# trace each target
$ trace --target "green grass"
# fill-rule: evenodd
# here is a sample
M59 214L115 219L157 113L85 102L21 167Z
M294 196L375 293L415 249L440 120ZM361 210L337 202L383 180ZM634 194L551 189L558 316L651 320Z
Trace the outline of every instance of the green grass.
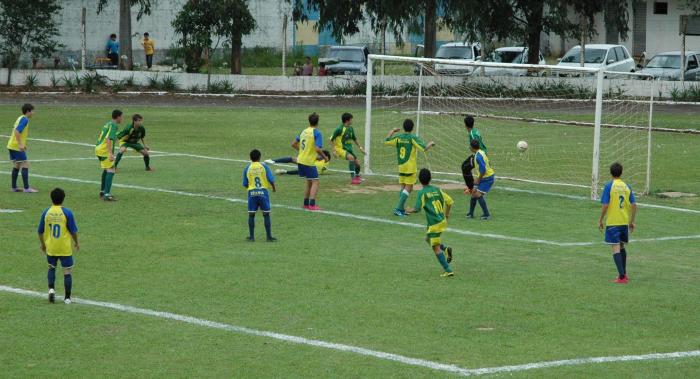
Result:
M38 249L34 230L51 188L59 185L69 193L65 205L75 211L81 235L81 251L75 255L74 296L187 315L214 321L369 348L469 368L475 368L584 357L696 350L700 347L700 303L697 240L633 243L629 249L630 286L610 285L615 268L595 226L600 206L592 202L500 190L498 186L551 191L541 186L498 181L488 200L495 217L488 223L463 219L466 200L459 189L447 190L458 202L449 227L473 232L565 242L595 242L593 246L563 247L445 233L444 240L456 248L455 278L441 280L439 266L423 241L422 229L277 207L271 217L278 244L244 242L248 227L244 205L228 201L115 187L116 204L97 200L98 185L36 177L41 175L99 181L97 160L34 162L32 184L42 192L34 195L2 193L0 208L24 210L14 214L0 213L5 271L0 269L0 285L45 291L45 262ZM0 352L0 366L8 377L51 376L57 373L89 377L184 377L443 377L449 374L358 355L305 346L83 305L48 305L44 300L0 292ZM292 154L289 141L303 127L309 108L206 108L126 106L124 114L143 113L152 149L244 160L252 147L262 149L265 158ZM247 195L240 185L243 163L174 156L152 158L156 173L144 172L141 160L133 154L122 161L115 183L242 199ZM362 186L369 193L348 193L349 177L333 172L322 178L319 202L324 209L393 221L390 211L396 199L393 180L370 176ZM112 109L107 107L40 105L32 122L31 137L91 143ZM700 358L678 360L584 365L497 375L501 377L694 377L700 372ZM689 136L663 134L658 142L684 148L655 151L654 168L659 171L658 186L700 192L695 170L700 148ZM697 234L700 215L641 207L634 239ZM30 159L93 157L91 147L29 141ZM272 203L300 208L302 181L281 175ZM328 137L342 109L320 109L322 133ZM698 200L663 200L643 196L639 201L700 210ZM17 107L0 106L0 120L15 120ZM353 108L360 139L363 112ZM423 225L422 214L403 221ZM256 234L263 236L262 218L258 216ZM334 160L330 166L340 170L347 166ZM676 167L680 160L688 165L686 173ZM9 181L7 163L1 180Z

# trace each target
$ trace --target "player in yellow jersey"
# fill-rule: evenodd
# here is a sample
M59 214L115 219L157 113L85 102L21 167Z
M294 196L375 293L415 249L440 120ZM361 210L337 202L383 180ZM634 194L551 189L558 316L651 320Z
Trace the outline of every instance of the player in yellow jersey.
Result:
M475 189L471 191L471 196L469 212L466 218L474 218L474 212L477 202L478 202L483 212L480 220L487 220L491 217L486 203L485 196L489 192L495 181L495 174L493 169L490 164L489 159L485 151L480 148L480 141L476 139L472 139L470 143L471 150L474 154L474 164L476 167L478 175L474 180Z
M278 241L271 235L271 224L270 215L271 209L268 190L269 189L276 193L275 178L268 166L260 162L261 154L259 150L255 149L250 152L251 163L244 169L242 185L248 192L248 214L249 234L248 241L254 242L255 216L259 208L263 212L264 222L268 242L273 242Z
M29 130L29 119L33 116L34 106L27 103L22 106L22 115L18 117L15 123L7 145L9 152L10 161L13 163L13 167L11 179L11 190L14 192L37 193L37 190L29 186L29 164L26 152L27 148L27 141ZM21 189L17 187L17 181L20 171L22 178L24 187Z
M606 183L601 199L602 209L598 224L600 230L605 229L605 242L612 247L613 258L618 271L618 278L613 282L621 284L628 284L628 277L626 273L626 261L627 255L625 246L629 241L629 233L635 230L636 202L634 194L630 186L621 180L623 166L618 163L613 163L610 168L610 172L612 177L612 181Z
M70 209L62 206L65 196L64 190L56 187L50 194L53 205L43 211L38 228L38 235L41 251L46 254L49 267L47 276L49 289L48 298L52 304L55 300L55 272L59 260L64 272L64 286L65 292L64 303L71 303L73 255L73 243L75 250L79 252L78 230L74 215Z
M111 188L115 171L115 163L114 146L116 142L118 126L122 121L123 115L121 110L114 110L112 113L112 120L103 126L98 137L95 148L95 153L103 170L102 174L101 187L99 197L106 201L115 201L116 199L111 193Z
M411 192L416 181L417 163L417 150L426 152L436 144L431 141L426 145L420 138L413 133L414 124L412 120L406 119L403 124L403 129L404 133L396 134L402 130L398 128L392 129L385 140L384 144L396 148L398 164L400 190L399 197L399 201L393 213L398 216L405 216L405 204Z
M319 121L319 115L313 112L308 118L309 126L300 133L292 143L292 147L298 151L297 161L298 171L298 175L306 180L306 184L304 194L304 203L303 208L314 211L321 210L316 204L316 198L319 186L319 174L315 162L318 155L322 156L325 161L330 161L330 157L323 152L323 140L321 132L317 129Z
M328 172L330 160L331 154L328 150L323 150L324 155L317 155L316 160L314 164L320 176ZM284 157L266 160L265 159L265 163L270 165L282 163L297 163L296 157L289 156L291 157ZM280 175L298 175L299 171L297 170L278 169L274 171L275 174ZM327 156L328 160L325 160Z

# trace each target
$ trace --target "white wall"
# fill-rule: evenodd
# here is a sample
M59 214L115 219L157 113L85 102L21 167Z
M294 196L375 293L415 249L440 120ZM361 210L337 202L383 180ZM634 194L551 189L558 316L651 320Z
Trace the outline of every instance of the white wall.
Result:
M688 11L679 9L680 5L678 0L669 0L668 15L653 14L654 10L653 1L649 1L647 8L647 38L646 45L647 57L649 58L658 53L668 51L681 51L681 37L679 34L679 19L681 14L688 14ZM700 51L700 36L690 36L686 38L686 50L691 50Z

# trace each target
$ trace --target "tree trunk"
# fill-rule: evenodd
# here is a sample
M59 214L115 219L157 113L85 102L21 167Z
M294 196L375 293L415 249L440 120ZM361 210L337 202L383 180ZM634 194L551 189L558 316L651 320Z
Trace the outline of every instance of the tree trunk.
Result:
M436 0L426 0L425 2L426 6L425 10L424 29L424 56L430 58L434 57L436 49L436 37L437 30L436 23L437 25L436 12Z
M119 0L119 22L120 60L119 58L120 66L129 70L133 70L133 56L131 32L131 8L129 0ZM121 56L125 56L127 56L126 62L122 61Z
M539 60L540 41L544 8L544 0L539 0L537 1L533 1L527 28L528 63L529 64L538 64Z
M231 43L231 55L230 60L231 74L235 74L240 75L242 71L241 64L242 35L238 34L233 36Z

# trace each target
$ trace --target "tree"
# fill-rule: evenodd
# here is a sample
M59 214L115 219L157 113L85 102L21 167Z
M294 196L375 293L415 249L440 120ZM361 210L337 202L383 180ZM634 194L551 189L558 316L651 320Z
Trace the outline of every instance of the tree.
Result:
M248 8L248 0L221 0L216 2L218 8L216 11L220 17L215 25L215 33L225 38L225 44L231 48L230 64L231 74L241 74L241 59L242 37L251 33L256 28L256 23Z
M172 22L173 30L181 36L177 43L182 47L185 59L186 72L199 72L202 65L202 54L204 53L208 66L209 51L212 49L215 24L214 19L219 17L210 11L216 0L188 0Z
M157 0L116 0L119 4L119 30L120 52L122 55L126 54L128 58L127 63L127 69L133 70L133 55L132 40L131 17L132 17L131 8L138 5L137 20L139 20L145 15L150 15L151 9L156 3ZM109 2L109 0L99 0L98 4L97 13L99 14Z
M0 53L3 57L3 65L8 68L7 84L10 85L12 68L16 67L22 54L27 51L34 57L48 57L62 46L55 38L59 33L57 23L53 16L62 9L59 0L36 0L30 1L0 0Z

